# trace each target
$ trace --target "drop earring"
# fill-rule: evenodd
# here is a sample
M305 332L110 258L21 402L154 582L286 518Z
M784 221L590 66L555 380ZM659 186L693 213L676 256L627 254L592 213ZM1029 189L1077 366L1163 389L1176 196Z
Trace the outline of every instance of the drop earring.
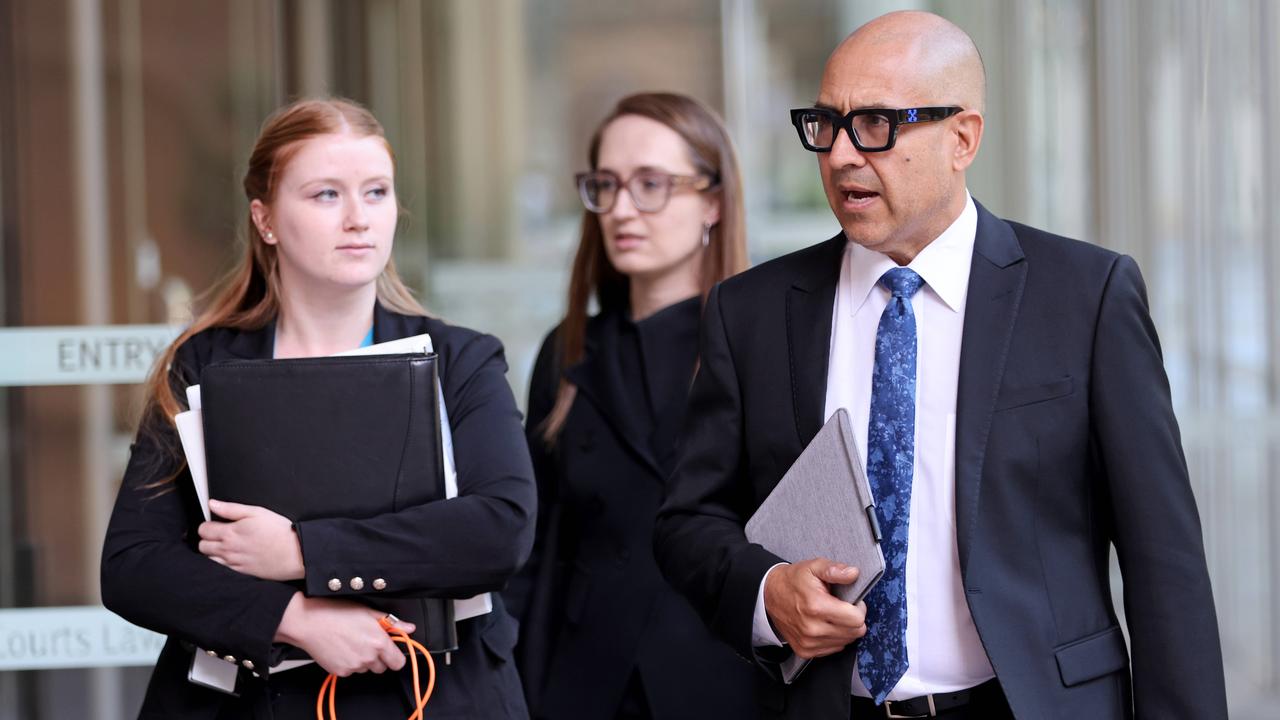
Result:
M713 225L704 222L701 240L701 245L705 248L709 246L710 240L710 232Z

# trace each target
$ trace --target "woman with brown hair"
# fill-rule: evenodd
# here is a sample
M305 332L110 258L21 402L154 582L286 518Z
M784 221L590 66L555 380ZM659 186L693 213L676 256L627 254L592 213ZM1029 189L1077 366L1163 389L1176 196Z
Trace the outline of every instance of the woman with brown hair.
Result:
M533 558L509 594L523 622L518 656L534 718L659 718L751 717L754 712L752 668L711 636L691 607L661 579L650 548L654 520L674 458L687 393L695 371L701 302L714 284L746 267L741 183L732 146L720 119L692 98L669 93L645 93L623 98L595 132L589 150L590 171L576 177L585 212L570 281L566 316L543 342L531 380L526 430L539 490L539 525ZM600 312L588 317L588 305L594 297Z
M390 255L398 214L392 152L377 121L367 110L347 100L300 100L277 111L263 125L243 183L250 206L247 250L240 265L210 304L164 354L149 380L147 405L105 539L101 576L103 604L133 623L168 635L145 696L141 718L313 718L322 681L329 672L343 677L336 707L344 717L406 717L411 709L405 658L380 625L383 615L358 601L384 592L407 596L464 597L501 588L526 558L533 537L534 484L517 408L506 383L502 346L495 338L429 318L397 277ZM174 430L173 416L185 408L184 388L199 382L202 369L216 360L318 357L426 332L432 337L453 440L459 495L362 520L331 518L294 523L266 508L209 501L215 520L206 523ZM457 624L459 649L449 663L439 662L430 716L514 718L527 716L511 654L517 628L497 597L492 612ZM236 665L235 696L187 681L197 647ZM269 675L285 644L303 649L316 664Z

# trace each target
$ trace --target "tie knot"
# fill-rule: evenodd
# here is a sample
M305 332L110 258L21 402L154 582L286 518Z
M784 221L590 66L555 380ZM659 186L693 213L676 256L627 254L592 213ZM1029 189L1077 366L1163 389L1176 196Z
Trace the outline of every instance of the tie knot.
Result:
M924 284L923 278L914 271L905 267L897 267L886 272L879 280L880 284L892 292L892 296L910 299Z

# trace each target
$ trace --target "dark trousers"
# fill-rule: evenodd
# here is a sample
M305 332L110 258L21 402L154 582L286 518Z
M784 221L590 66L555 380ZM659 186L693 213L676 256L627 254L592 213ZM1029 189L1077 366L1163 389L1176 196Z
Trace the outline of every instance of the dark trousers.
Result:
M997 680L993 679L974 688L971 692L970 700L967 705L948 711L938 713L937 718L948 720L1015 720ZM876 706L869 698L853 697L850 720L875 720L887 718L885 706Z

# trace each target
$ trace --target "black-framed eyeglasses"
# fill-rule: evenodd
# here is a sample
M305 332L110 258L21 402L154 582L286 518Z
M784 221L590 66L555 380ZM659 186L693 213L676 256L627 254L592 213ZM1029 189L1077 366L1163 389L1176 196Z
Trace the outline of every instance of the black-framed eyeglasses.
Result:
M815 152L830 152L840 129L844 129L856 148L862 152L880 152L889 150L894 146L899 126L943 120L964 110L960 107L954 106L899 109L871 108L854 110L843 115L829 108L804 108L791 110L792 123L796 128L805 149Z
M706 175L677 175L654 170L639 170L624 181L617 174L607 170L579 173L575 177L580 197L587 210L599 214L608 213L613 209L621 188L625 187L631 197L631 201L638 212L657 213L666 207L674 188L688 187L698 191L704 191L716 186L716 180Z

